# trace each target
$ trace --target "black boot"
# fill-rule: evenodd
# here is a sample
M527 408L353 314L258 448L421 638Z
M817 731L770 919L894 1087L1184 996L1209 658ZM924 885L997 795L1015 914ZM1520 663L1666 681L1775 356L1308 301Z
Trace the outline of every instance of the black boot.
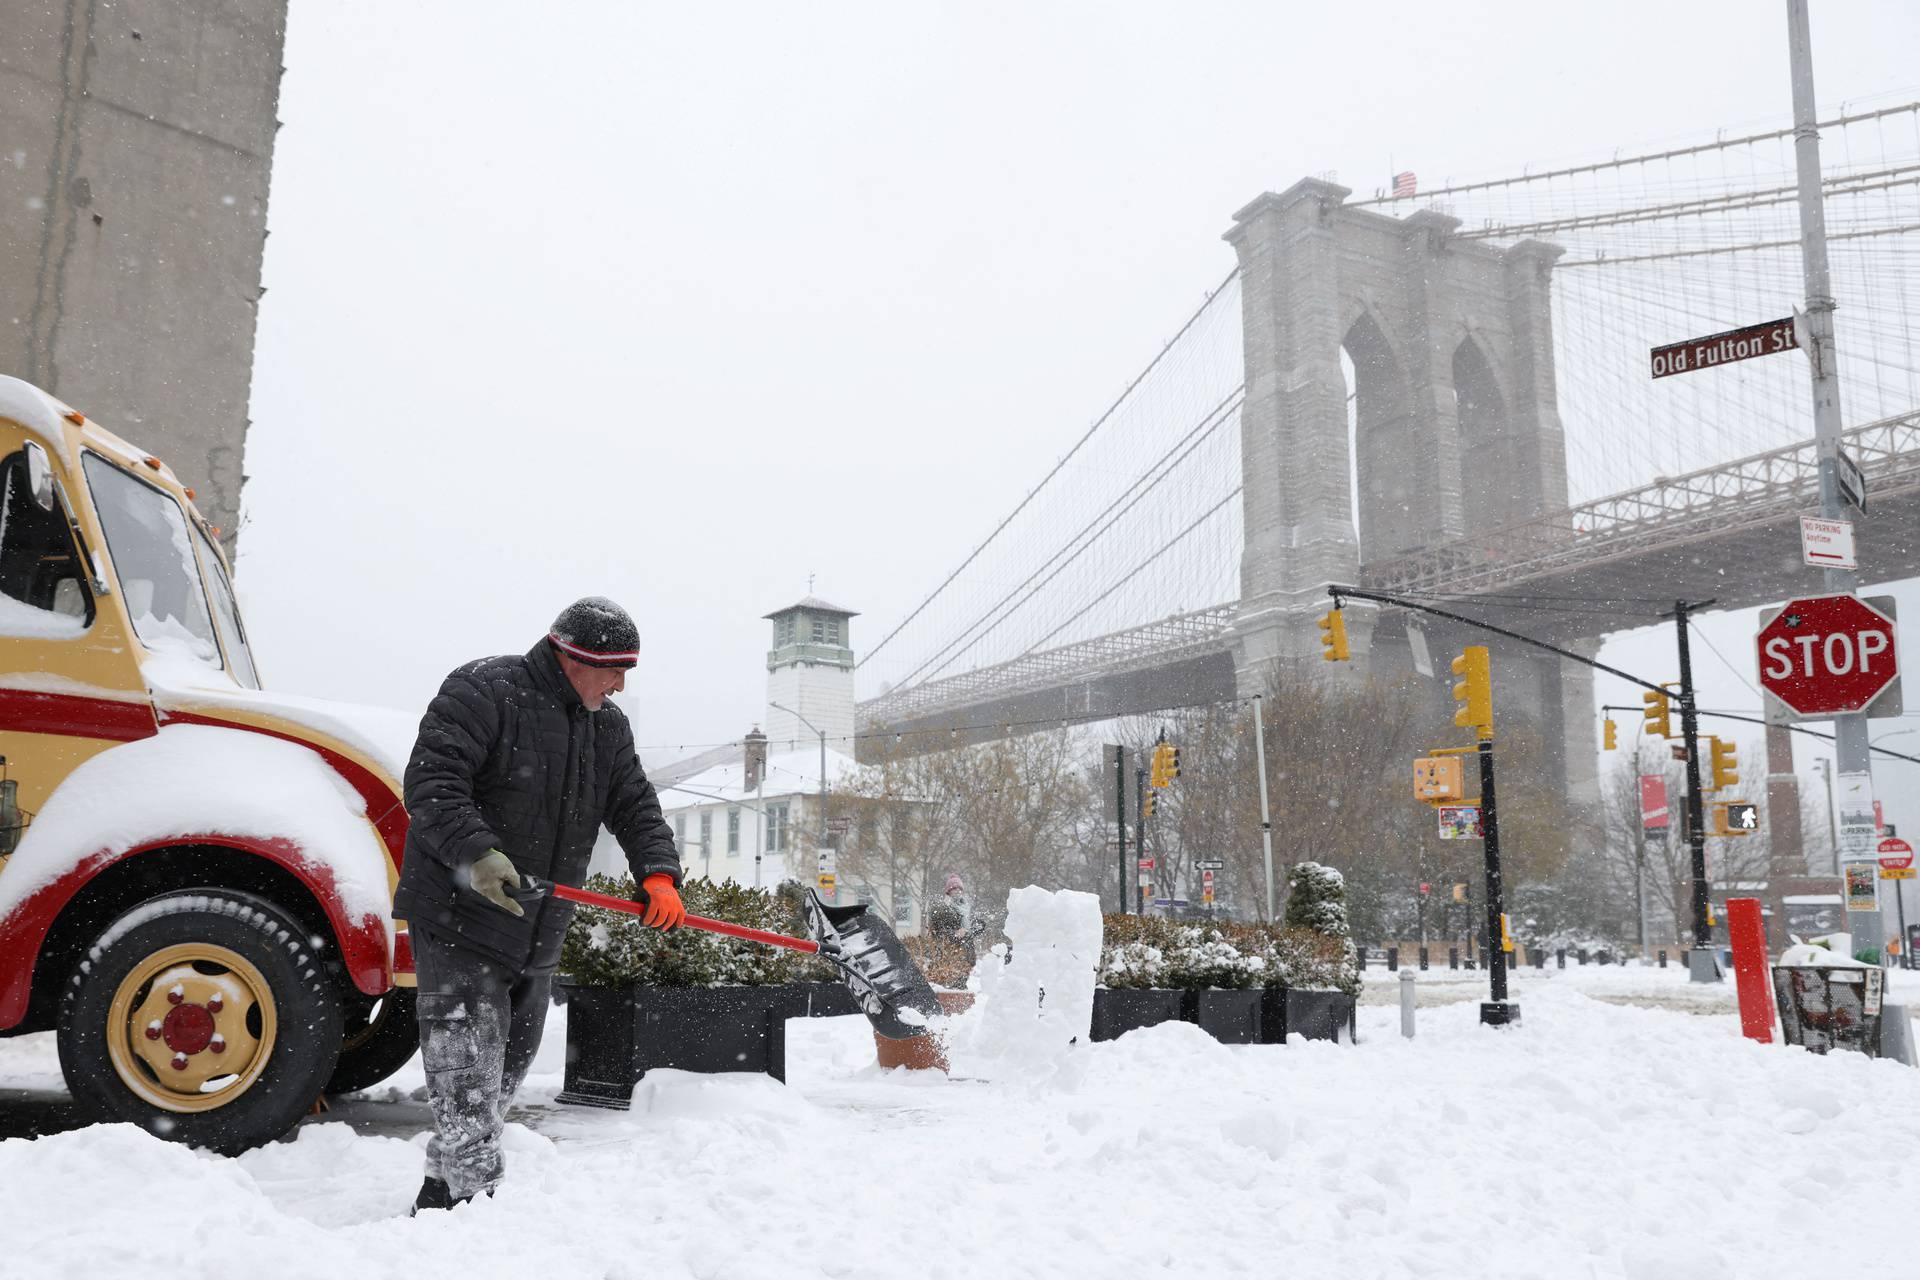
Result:
M428 1175L424 1180L408 1216L416 1216L420 1211L430 1209L449 1209L464 1199L458 1200L451 1195L449 1185L442 1179Z

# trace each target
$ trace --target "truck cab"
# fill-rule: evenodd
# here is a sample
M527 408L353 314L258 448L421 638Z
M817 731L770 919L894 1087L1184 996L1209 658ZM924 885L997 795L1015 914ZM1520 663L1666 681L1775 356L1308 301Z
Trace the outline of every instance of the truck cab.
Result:
M400 782L414 726L398 714L266 691L218 538L168 465L30 384L0 376L0 1036L53 1029L70 1092L98 1118L138 1122L156 1134L231 1153L286 1133L325 1092L365 1088L397 1070L415 1050L410 947L389 913L407 826Z

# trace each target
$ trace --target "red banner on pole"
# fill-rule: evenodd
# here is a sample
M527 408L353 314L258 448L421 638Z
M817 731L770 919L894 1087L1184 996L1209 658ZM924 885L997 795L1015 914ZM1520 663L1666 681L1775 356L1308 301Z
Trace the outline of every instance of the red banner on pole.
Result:
M1669 812L1665 777L1657 775L1641 775L1639 781L1643 829L1665 828L1669 821Z
M1764 920L1759 900L1754 898L1728 898L1727 903L1728 934L1733 956L1742 1035L1761 1043L1771 1043L1774 1011Z

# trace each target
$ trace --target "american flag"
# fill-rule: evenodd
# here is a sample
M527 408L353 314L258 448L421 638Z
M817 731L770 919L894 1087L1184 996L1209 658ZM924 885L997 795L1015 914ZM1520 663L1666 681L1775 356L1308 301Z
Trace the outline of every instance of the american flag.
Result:
M1411 171L1394 174L1392 181L1392 197L1397 199L1414 197L1417 193L1417 181L1416 174Z

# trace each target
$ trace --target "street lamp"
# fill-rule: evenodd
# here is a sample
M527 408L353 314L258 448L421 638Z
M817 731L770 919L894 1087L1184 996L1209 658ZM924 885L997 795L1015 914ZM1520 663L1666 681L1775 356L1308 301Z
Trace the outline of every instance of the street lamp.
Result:
M793 715L818 735L820 747L819 811L817 849L825 849L827 841L827 778L826 755L826 733L798 711L769 700L769 706Z

